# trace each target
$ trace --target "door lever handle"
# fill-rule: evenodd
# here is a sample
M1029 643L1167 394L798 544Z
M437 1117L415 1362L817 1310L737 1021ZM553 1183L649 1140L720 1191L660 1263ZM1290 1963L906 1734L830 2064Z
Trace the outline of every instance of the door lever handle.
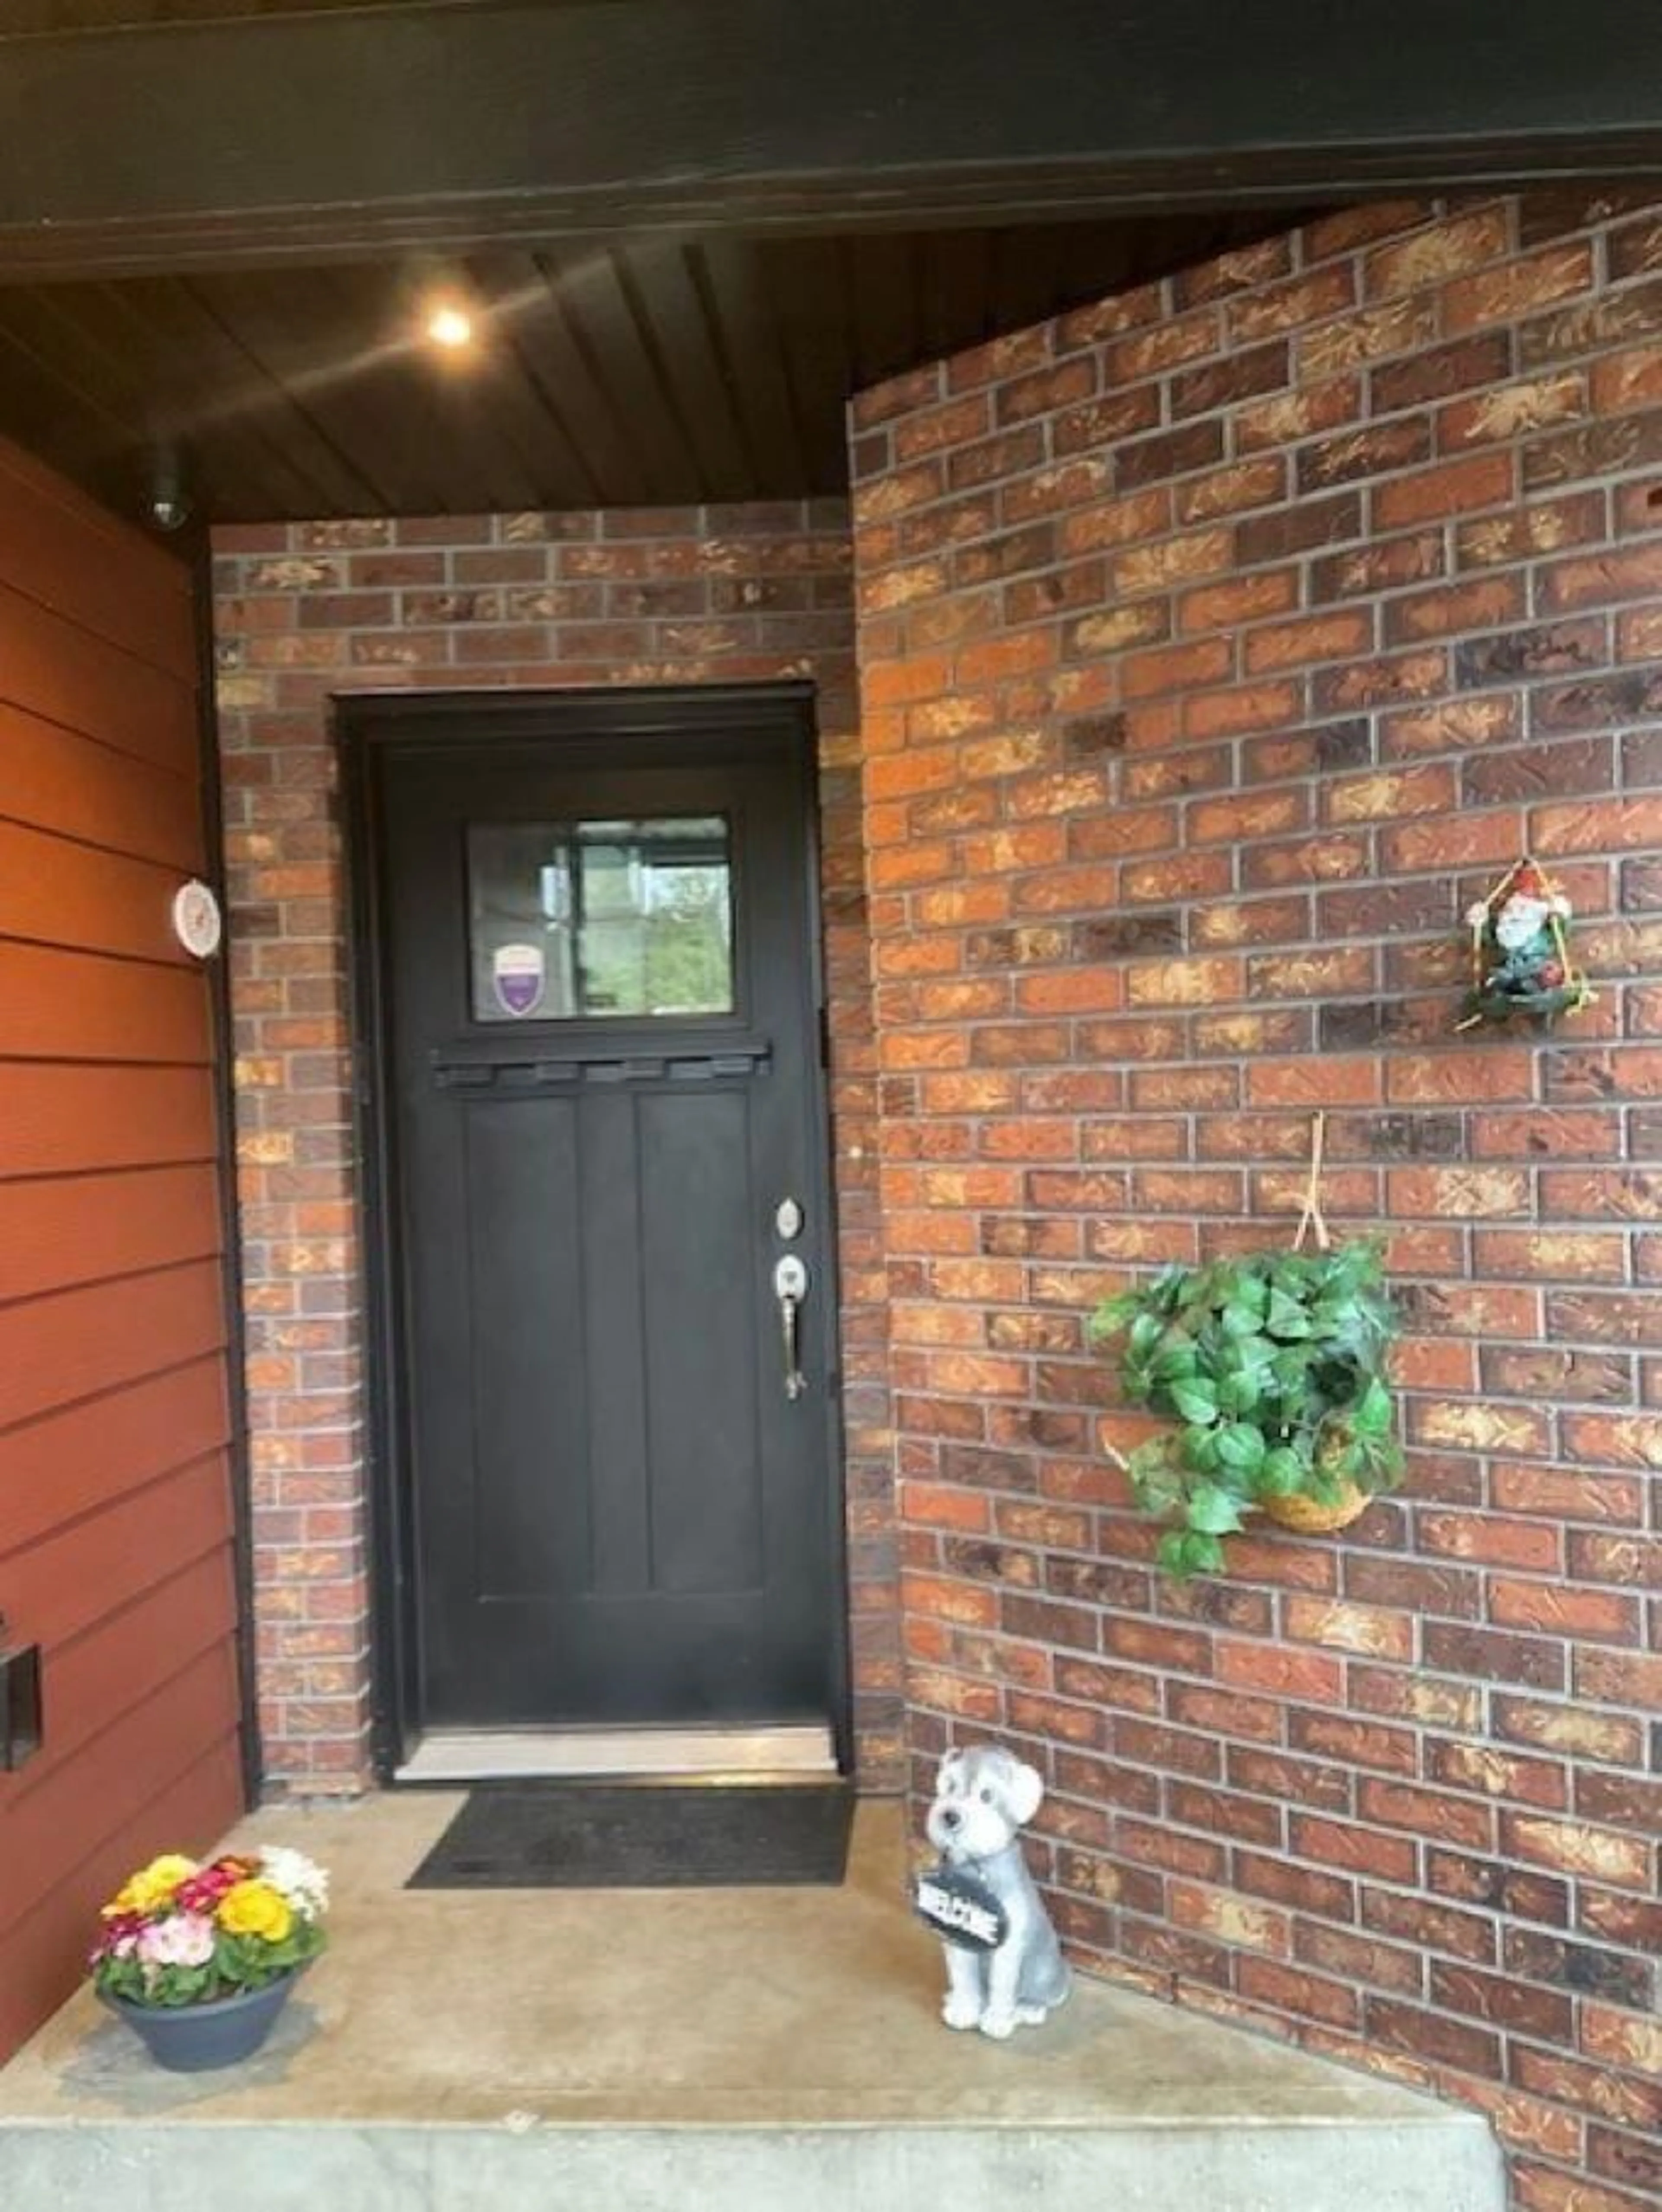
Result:
M799 1319L801 1307L807 1292L808 1278L806 1266L799 1256L789 1253L777 1261L774 1271L773 1286L780 1313L784 1367L784 1390L787 1399L795 1402L807 1389L807 1379L800 1366Z

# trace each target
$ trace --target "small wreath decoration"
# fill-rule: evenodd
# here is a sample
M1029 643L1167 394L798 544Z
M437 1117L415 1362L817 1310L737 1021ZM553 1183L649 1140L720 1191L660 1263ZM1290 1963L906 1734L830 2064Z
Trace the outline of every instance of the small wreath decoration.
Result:
M1561 1014L1578 1012L1592 1003L1597 994L1571 957L1568 938L1573 908L1558 885L1537 862L1525 854L1465 915L1470 933L1471 979L1458 1028L1502 1024L1523 1016L1547 1026Z

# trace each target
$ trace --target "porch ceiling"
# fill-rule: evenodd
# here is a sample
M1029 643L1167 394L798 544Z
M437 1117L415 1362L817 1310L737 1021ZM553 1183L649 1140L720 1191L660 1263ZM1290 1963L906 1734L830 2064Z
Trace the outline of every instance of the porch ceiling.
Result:
M1257 211L819 236L644 238L473 254L440 267L418 260L0 286L0 427L119 509L143 511L160 448L180 450L194 512L213 520L701 502L841 493L847 483L843 406L849 393L908 366L1190 264L1291 220ZM466 291L485 337L466 357L444 358L419 337L418 303L436 282Z
M219 520L540 505L673 503L837 492L844 480L842 404L850 390L923 359L1197 259L1309 210L1374 195L1653 173L1662 159L1662 13L1614 0L1519 11L1513 0L1397 0L1391 9L1335 9L1331 0L6 0L0 7L0 424L119 506L142 506L156 447L189 447L197 511ZM434 270L419 255L450 255L491 313L491 343L447 373L409 337L411 300Z
M330 10L363 12L367 8L428 5L432 0L6 0L1 34L21 35L109 27L125 27ZM468 5L468 0L448 0L450 5Z

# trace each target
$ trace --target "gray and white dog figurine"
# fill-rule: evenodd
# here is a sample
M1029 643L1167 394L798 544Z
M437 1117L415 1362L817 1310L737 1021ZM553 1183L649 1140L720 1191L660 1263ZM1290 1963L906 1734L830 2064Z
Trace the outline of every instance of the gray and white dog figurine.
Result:
M995 1899L1006 1925L995 1948L977 1950L944 1942L948 1984L941 2017L953 2030L975 2029L999 2040L1009 2037L1018 2026L1038 2025L1068 1995L1069 1976L1056 1934L1023 1856L1019 1831L1033 1819L1044 1798L1040 1775L1002 1748L980 1747L947 1752L939 1767L934 1799L927 1814L926 1831L947 1873L968 1875Z

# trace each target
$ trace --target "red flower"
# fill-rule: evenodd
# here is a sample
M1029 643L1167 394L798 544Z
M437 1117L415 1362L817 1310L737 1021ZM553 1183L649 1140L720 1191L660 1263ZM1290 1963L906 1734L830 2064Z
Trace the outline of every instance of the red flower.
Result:
M149 1924L146 1916L139 1913L122 1913L107 1917L103 1922L100 1939L91 1954L90 1963L95 1966L104 1957L125 1954L131 1950L138 1937Z
M227 1856L212 1863L181 1883L176 1895L176 1903L181 1911L211 1917L222 1897L245 1876L247 1862Z

